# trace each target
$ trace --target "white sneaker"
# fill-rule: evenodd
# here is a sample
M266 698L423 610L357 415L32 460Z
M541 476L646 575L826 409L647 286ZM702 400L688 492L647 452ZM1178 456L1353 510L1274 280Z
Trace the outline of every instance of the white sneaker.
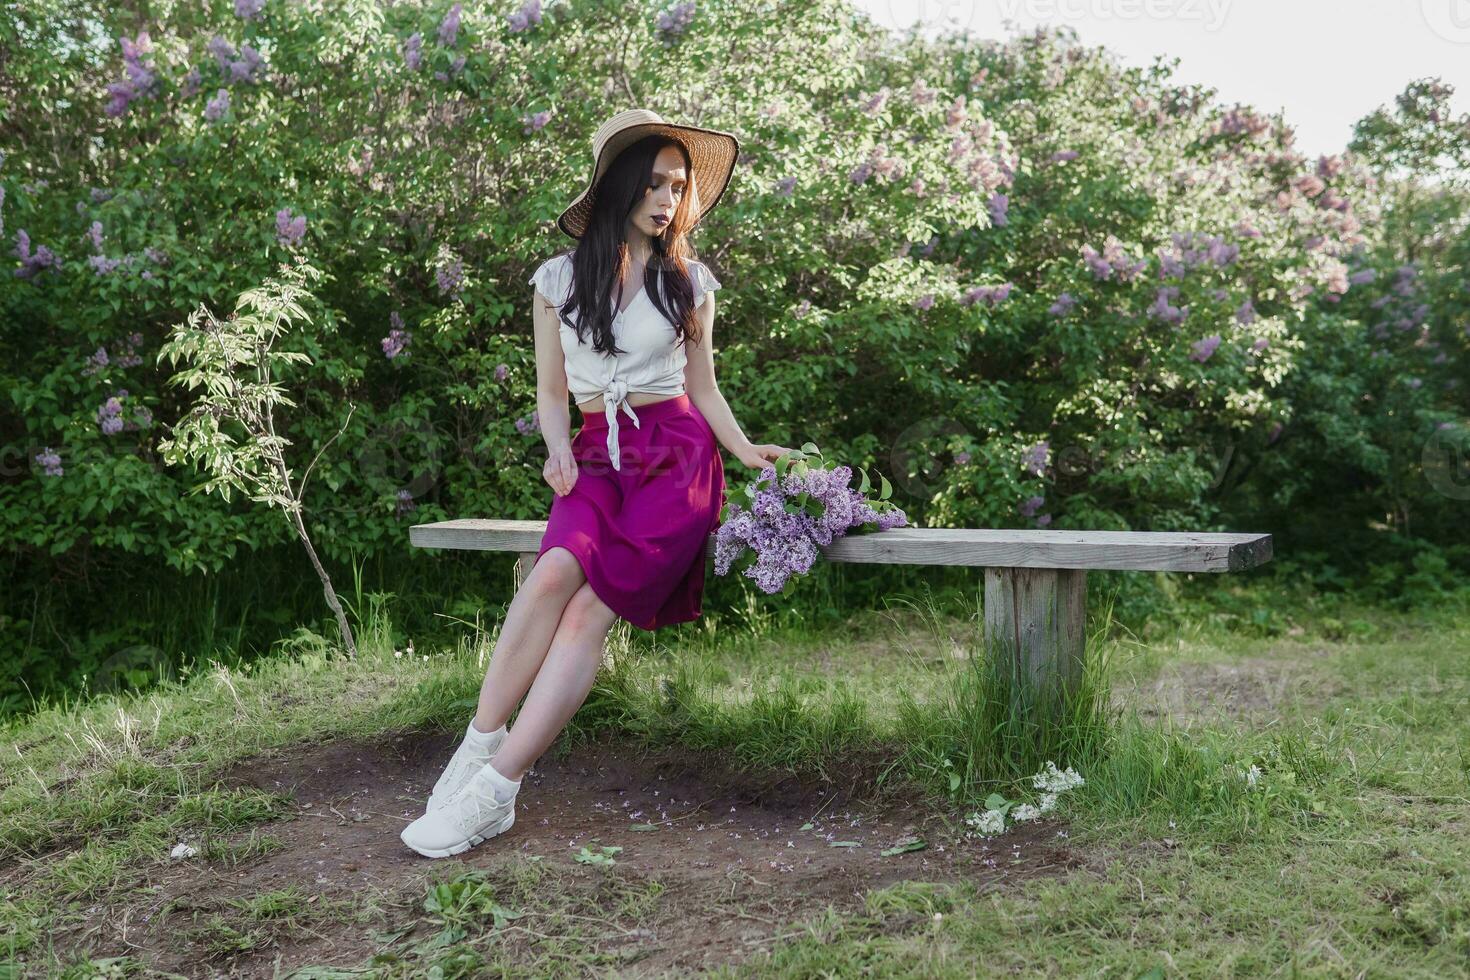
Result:
M511 828L514 822L516 793L504 802L497 800L489 774L491 767L487 764L478 770L440 806L413 821L401 832L401 838L407 846L425 857L446 857L461 853Z
M470 741L467 733L433 788L427 803L425 813L431 812L444 804L451 795L467 783L485 764L489 763L507 737L502 727L500 733L483 748L479 748Z

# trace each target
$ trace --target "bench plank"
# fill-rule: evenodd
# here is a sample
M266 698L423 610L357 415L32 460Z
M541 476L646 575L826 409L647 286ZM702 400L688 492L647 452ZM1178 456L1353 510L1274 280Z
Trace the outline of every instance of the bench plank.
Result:
M909 527L841 538L820 550L826 560L843 562L988 567L1102 569L1146 571L1231 572L1256 567L1272 559L1270 534L1020 529L958 529ZM459 519L411 526L410 543L417 547L526 553L538 552L547 521L478 519ZM706 557L714 556L714 535L707 542Z

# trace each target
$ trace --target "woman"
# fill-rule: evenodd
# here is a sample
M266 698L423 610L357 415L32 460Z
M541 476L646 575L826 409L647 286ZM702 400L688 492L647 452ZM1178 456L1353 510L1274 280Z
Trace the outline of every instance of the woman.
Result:
M606 634L619 616L647 630L700 617L708 535L716 529L724 495L724 471L716 440L745 465L759 470L790 450L747 440L715 382L713 363L714 292L721 285L707 267L691 258L686 236L718 201L728 182L740 144L731 133L666 123L654 112L635 108L613 116L593 135L594 170L588 187L559 217L558 226L579 244L537 268L534 320L540 428L550 451L542 473L555 494L536 563L513 599L481 690L477 713L429 799L427 811L401 833L406 845L430 858L458 854L512 827L520 778L548 747L586 698L602 659ZM571 438L568 394L576 401L582 424ZM507 721L524 694L513 733Z

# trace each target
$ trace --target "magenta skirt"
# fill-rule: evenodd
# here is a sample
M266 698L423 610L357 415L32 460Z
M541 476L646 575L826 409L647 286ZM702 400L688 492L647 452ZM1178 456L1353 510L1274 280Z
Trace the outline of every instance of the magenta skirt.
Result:
M570 493L554 496L537 559L552 547L563 547L578 558L592 591L617 615L645 631L696 619L701 615L709 536L717 529L725 491L723 464L713 430L686 393L644 406L633 406L639 426L622 410L618 417L621 470L612 467L607 448L608 422L602 413L585 414L570 443L579 471Z

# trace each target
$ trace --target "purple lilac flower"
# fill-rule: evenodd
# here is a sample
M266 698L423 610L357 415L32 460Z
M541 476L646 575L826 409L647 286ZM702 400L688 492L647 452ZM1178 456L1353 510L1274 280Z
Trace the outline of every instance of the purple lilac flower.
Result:
M92 375L108 366L110 360L105 347L99 347L93 354L88 357L87 362L81 373L84 375Z
M540 23L542 19L541 6L540 0L526 0L518 10L508 15L507 19L510 32L515 33L523 32Z
M809 299L804 299L793 308L792 314L795 319L801 319L809 312L812 304Z
M1052 517L1050 513L1040 515L1035 518L1035 524L1039 527L1043 527L1047 526L1051 523Z
M1292 182L1292 186L1309 198L1314 197L1322 192L1326 187L1325 182L1319 177L1314 174L1304 174Z
M1191 358L1201 363L1207 361L1213 354L1221 342L1221 335L1214 334L1195 342L1192 346Z
M44 468L44 475L48 477L60 476L64 474L64 470L61 464L61 458L57 452L49 446L35 456L36 463Z
M122 417L123 407L122 400L126 398L127 393L125 389L108 398L97 410L96 418L102 433L110 435L122 431L125 422Z
M876 115L883 107L890 95L890 90L885 86L875 94L867 98L864 102L862 106L864 112L870 115Z
M190 98L198 94L202 87L202 76L198 66L191 66L184 78L180 91L181 97Z
M914 304L915 308L922 310L927 310L933 307L935 299L933 293L922 295Z
M204 114L205 119L209 121L218 121L228 112L230 104L230 94L227 88L219 88L215 96L206 103Z
M1234 315L1237 322L1242 325L1247 325L1254 322L1256 318L1256 312L1254 308L1252 299L1247 297L1236 310Z
M522 121L524 126L524 133L528 134L536 132L545 127L551 117L551 112L548 110L543 110L524 117Z
M1078 151L1074 150L1064 150L1053 153L1049 158L1050 162L1067 162L1075 159L1080 155Z
M967 451L959 451L954 454L954 461L960 465L965 465L971 460L971 454Z
M406 41L403 48L403 55L405 63L410 70L415 71L420 69L422 62L422 45L423 37L421 32L415 32Z
M1149 312L1157 318L1169 323L1178 324L1187 316L1188 306L1176 306L1171 302L1178 298L1179 292L1178 287L1166 286L1158 290L1155 301L1149 308Z
M276 215L277 242L284 247L295 247L299 245L305 233L306 227L306 217L302 215L293 218L291 208L280 208Z
M228 73L230 61L234 58L235 52L233 48L222 35L214 35L206 45L206 51L214 56L222 73Z
M695 10L694 0L688 0L659 13L655 25L663 43L671 43L683 35L693 21Z
M1032 517L1044 502L1044 497L1040 495L1033 495L1024 500L1018 507L1018 512L1023 516L1028 517Z
M1008 223L1008 211L1009 199L1007 194L997 192L992 194L987 204L991 225L995 227L1006 227Z
M509 371L508 365L500 362L494 370L493 375L496 381L503 381L508 377Z
M524 435L540 431L539 410L533 410L528 416L524 416L515 420L515 425L518 432Z
M47 246L39 245L32 253L30 239L26 230L22 229L17 232L16 245L13 252L22 262L21 267L14 270L16 278L31 279L47 268L59 272L62 262Z
M462 4L457 2L451 8L442 20L438 27L438 39L441 46L448 47L453 47L457 39L457 34L461 24Z
M256 19L264 5L265 0L234 0L234 11L236 16L247 20Z
M735 560L750 550L755 560L742 572L769 595L782 590L791 575L808 573L820 553L818 549L855 528L870 527L883 530L907 524L906 515L896 507L876 507L849 485L852 475L851 467L789 469L779 480L774 465L766 465L757 481L757 488L749 510L733 502L716 535L716 574L727 575ZM792 513L786 507L803 494L819 505L820 514L813 515L805 506Z
M775 192L785 197L791 197L797 184L797 177L793 176L788 176L777 182L775 186Z
M116 118L122 115L134 99L152 95L156 89L156 79L152 68L143 62L143 58L152 49L147 29L140 31L133 40L123 37L118 38L123 52L125 77L123 81L110 83L106 90L112 98L104 110L108 116Z
M402 517L412 512L416 509L417 505L410 490L406 489L399 489L396 495L396 507L395 516Z
M94 249L100 252L102 248L103 228L101 221L93 221L87 234L93 244Z
M1360 285L1372 282L1376 279L1377 272L1375 268L1369 267L1355 272L1348 277L1348 282L1353 285Z
M228 72L228 77L231 83L245 82L254 83L260 81L259 72L264 63L259 53L249 43L242 43L240 50L241 58L229 61Z
M1082 256L1089 269L1097 280L1106 280L1116 275L1119 281L1129 281L1137 276L1146 266L1146 260L1142 259L1134 260L1127 255L1120 241L1113 236L1108 235L1101 253L1089 246L1082 246Z
M1077 304L1077 300L1068 292L1062 292L1048 309L1048 313L1053 316L1064 316L1070 312Z
M1264 351L1269 345L1269 339L1265 337L1258 337L1252 344L1250 349L1254 352L1258 353Z
M962 304L968 306L980 302L993 309L1009 297L1013 287L1011 283L1002 283L997 285L984 285L970 288L961 299Z
M1161 267L1161 276L1165 278L1181 278L1190 270L1206 265L1221 268L1234 264L1239 255L1239 247L1224 240L1222 236L1199 233L1174 233L1172 237L1173 249L1171 253L1160 253Z
M457 298L463 287L464 276L462 260L456 258L436 270L436 278L441 294L451 295Z
M1022 464L1022 470L1038 477L1044 477L1047 468L1049 452L1049 444L1048 440L1043 440L1027 448L1023 457Z
M382 349L386 357L391 360L397 357L403 353L411 341L412 337L411 331L395 327L390 329L388 336L384 337L381 342Z

